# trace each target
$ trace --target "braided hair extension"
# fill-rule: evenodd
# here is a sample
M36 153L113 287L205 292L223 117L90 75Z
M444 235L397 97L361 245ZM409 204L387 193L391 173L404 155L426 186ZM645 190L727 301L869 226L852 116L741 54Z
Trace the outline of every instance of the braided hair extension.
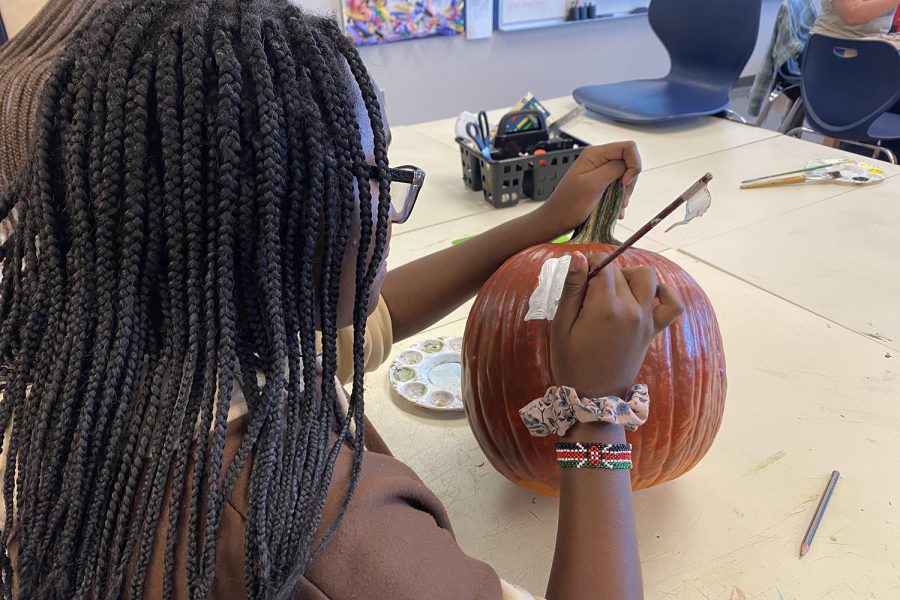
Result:
M49 0L20 32L0 47L0 194L11 188L21 175L32 148L41 93L49 78L52 67L66 45L75 38L88 21L95 7L105 0ZM0 220L0 241L7 239L13 225L13 218L7 218L9 211L2 211L4 218Z
M16 532L17 561L2 557L2 597L11 598L14 569L21 597L141 597L155 544L164 543L164 595L174 590L178 531L187 531L186 573L191 597L207 597L214 578L217 534L224 507L248 461L250 470L245 576L250 598L286 597L340 522L358 478L363 448L363 344L369 297L386 244L390 203L384 126L375 89L357 54L332 20L309 16L285 0L105 0L48 74L35 129L33 157L20 177L0 195L0 220L18 214L9 239L0 245L0 426L10 434L3 470L3 544ZM349 412L342 411L336 387L339 283L354 216L360 225L355 267L353 382ZM353 453L352 477L337 519L314 545L338 452L346 444ZM230 463L223 458L232 390L238 385L248 405L246 431ZM353 98L360 95L365 103L380 180L375 212ZM322 331L321 355L316 353L316 328Z

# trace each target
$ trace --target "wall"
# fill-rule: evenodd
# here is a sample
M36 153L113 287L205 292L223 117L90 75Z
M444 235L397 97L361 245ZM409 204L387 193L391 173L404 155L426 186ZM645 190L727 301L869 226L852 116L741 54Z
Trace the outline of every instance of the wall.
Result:
M451 116L465 109L474 110L509 106L525 91L533 91L540 99L570 94L576 86L664 75L668 69L667 55L649 27L645 16L562 27L510 32L495 32L491 39L467 40L462 36L428 39L361 48L361 55L380 86L385 90L389 120L395 126ZM0 0L1 10L11 36L44 4L44 0ZM743 73L751 75L756 72L770 37L779 0L764 0L758 47ZM321 13L333 13L340 4L334 0L305 0L301 3L309 10ZM717 0L736 2L743 0Z
M531 90L541 99L570 94L576 86L666 75L669 66L668 58L662 46L653 34L645 16L515 32L495 32L491 39L467 40L463 37L435 38L361 48L360 52L367 66L385 92L389 120L394 126L456 115L463 109L474 110L507 106L515 102L522 93ZM750 75L755 74L770 38L779 1L764 0L758 45L744 73ZM304 0L307 9L322 12L333 11L330 0ZM717 0L735 2L743 0Z

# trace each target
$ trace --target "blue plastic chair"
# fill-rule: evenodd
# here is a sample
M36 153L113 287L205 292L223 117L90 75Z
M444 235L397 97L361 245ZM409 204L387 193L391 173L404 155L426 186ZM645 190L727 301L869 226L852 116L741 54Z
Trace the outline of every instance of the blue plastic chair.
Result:
M652 123L720 113L728 108L729 94L750 57L757 41L762 0L651 0L648 16L651 27L670 55L672 68L664 78L636 80L577 88L573 94L575 100L590 110L613 120L630 123Z
M818 133L847 143L864 147L886 154L890 161L896 163L896 157L888 150L872 143L900 139L900 114L887 112L900 101L900 53L895 46L886 41L836 38L817 34L810 38L802 64L801 88L807 122L813 129L797 128L787 133L794 136L805 131Z

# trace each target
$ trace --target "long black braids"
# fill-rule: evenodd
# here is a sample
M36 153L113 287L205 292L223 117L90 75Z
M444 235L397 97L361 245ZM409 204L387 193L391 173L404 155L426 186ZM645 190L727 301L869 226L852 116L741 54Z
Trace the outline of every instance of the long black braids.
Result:
M373 226L371 213L364 211L361 215L362 242L357 256L356 275L357 288L363 293L357 295L353 313L354 333L353 344L355 357L362 356L364 344L363 334L367 317L368 291L376 275L378 263L374 261L368 262L365 259ZM364 207L371 202L367 168L363 168L363 156L359 149L360 130L354 115L345 114L334 120L342 126L341 136L351 141L344 149L347 154L347 164L352 170L352 176L356 179L357 192ZM363 410L363 367L355 364L353 379L353 386L349 404L348 421L344 423L344 429L348 428L350 419L356 427L353 444L361 448L364 443ZM341 504L337 518L324 535L314 551L314 557L327 544L334 532L349 503L349 494ZM329 30L334 30L334 24L328 24L324 30L315 31L320 47L328 48L329 44L325 43ZM361 466L361 457L357 455L354 459L351 472L351 489L358 476ZM380 233L382 242L386 234L387 218L387 206L379 206L379 212L384 211ZM335 79L331 83L340 89L342 83L340 79ZM334 49L335 59L339 54L339 49ZM374 123L380 123L380 114ZM379 129L377 135L382 135L383 130ZM370 84L369 92L374 97ZM368 75L362 74L364 78L368 79Z
M217 394L218 402L212 440L208 450L208 487L206 491L208 502L208 521L218 523L217 485L221 470L231 392L237 367L236 350L235 263L234 248L238 201L240 196L241 153L240 112L241 87L240 68L232 43L232 32L228 28L216 27L213 36L213 54L219 82L215 124L217 174L219 182L219 207L216 237L216 280L217 320L221 328L217 343L218 357L217 371L219 376ZM205 589L201 596L208 595L208 581L212 575L213 559L208 551L214 546L215 534L214 527L209 527L203 540L198 533L191 537L188 567L188 581L193 582L192 589ZM208 573L201 570L204 563L209 563ZM204 548L206 555L197 551L198 546Z
M120 250L108 264L114 283L110 292L112 339L109 359L102 377L102 390L93 435L94 444L107 449L88 476L93 491L87 505L88 525L86 535L89 551L83 544L79 559L86 573L102 573L97 582L82 578L80 589L86 593L91 585L103 591L106 583L106 553L116 511L120 509L116 486L117 475L123 468L123 448L128 442L127 432L135 406L129 402L136 394L137 372L146 351L141 346L140 323L142 308L136 304L144 242L143 221L146 217L146 200L140 197L145 186L140 180L140 167L128 169L128 154L147 153L146 132L134 130L129 104L136 103L129 95L132 80L149 78L152 57L146 56L136 65L145 33L151 25L153 1L135 9L119 29L113 43L105 92L106 120L102 138L104 144L101 175L106 182L98 199L98 229L107 232L105 242ZM139 136L144 142L125 140L130 136ZM137 91L150 84L140 80ZM141 144L145 146L142 151L128 146Z
M270 21L266 25L265 39L267 51L273 58L273 65L280 96L284 99L284 125L291 139L300 138L307 129L307 144L288 146L288 183L289 210L285 217L285 239L289 248L295 248L304 227L304 205L303 198L304 182L311 181L311 172L308 168L309 152L318 153L315 128L320 120L305 102L297 87L296 67L279 25ZM310 429L310 416L303 414L304 401L303 394L311 393L310 402L314 399L315 390L303 390L303 355L312 356L315 352L315 339L308 339L289 347L290 375L288 394L289 400L284 429L286 436L282 451L298 457L292 471L281 469L279 481L294 481L299 477L305 458L307 441ZM311 281L311 261L305 260L298 270L295 262L286 256L283 260L284 282L285 317L289 330L298 330L301 316L311 317L315 310L312 303L310 290L299 284L308 275ZM276 535L273 539L273 554L283 558L274 568L276 573L290 571L290 556L286 553L292 528L271 523L270 528ZM279 514L294 514L300 491L297 486L281 485L275 508L269 515L273 519ZM307 204L318 206L321 201L321 192ZM305 247L310 240L299 240ZM314 239L309 247L314 248Z
M203 382L198 431L209 431L211 427L218 427L218 420L214 425L213 420L218 409L224 425L230 406L230 391L233 385L234 363L223 366L222 381L216 381L217 368L221 364L219 350L221 342L214 333L217 328L222 311L217 305L219 298L231 293L220 286L217 276L220 272L219 255L225 255L226 261L231 250L231 237L226 248L216 241L222 234L220 228L222 219L232 221L235 195L233 177L221 170L221 156L215 145L206 161L206 197L204 218L206 223L206 250L203 311L204 315L204 374L198 380ZM204 482L210 470L218 471L218 467L207 469L210 444L216 444L218 431L214 428L211 436L199 436L194 445L192 457L194 467L190 484L188 531L188 581L198 588L203 532L198 508L208 495L203 496ZM188 482L181 472L187 467L194 429L185 426L174 479L175 487L169 501L169 528L166 547L163 596L169 598L173 581L171 577L175 564L177 520L184 514L178 509L185 501L185 494ZM218 130L220 99L222 95L221 84L215 61L217 45L214 41L215 32L209 31L206 39L213 51L205 54L203 71L208 77L205 87L205 101L206 132L220 134ZM233 353L233 331L222 331L231 341L228 352ZM224 321L233 327L234 314L230 311ZM219 210L209 210L210 205L217 206ZM220 182L220 178L228 178L227 182ZM217 385L222 394L217 396ZM226 116L233 114L226 109ZM201 10L210 10L206 5Z
M385 134L376 92L355 50L331 20L308 16L285 0L109 0L66 52L48 80L29 168L0 200L0 220L15 209L19 219L0 255L0 424L8 433L3 482L5 516L1 538L17 550L2 557L3 597L11 598L14 569L21 597L142 597L153 556L164 556L162 593L171 595L175 579L186 576L191 597L208 597L214 577L219 523L243 468L250 469L244 576L250 597L286 597L341 520L359 474L363 445L363 344L369 294L386 245L389 199ZM339 285L345 250L357 212L359 241L355 265L353 380L349 411L344 412L336 386ZM352 477L335 522L320 523L338 451L345 446L353 453ZM353 97L362 96L374 136L379 196L374 212ZM238 384L248 407L245 432L231 460L224 456L232 391ZM321 353L317 353L316 328L321 329ZM180 574L176 555L187 557Z
M336 301L342 266L342 253L338 251L345 241L353 207L349 200L354 192L354 182L347 161L350 155L346 148L347 137L344 119L346 114L352 114L351 108L337 99L349 95L336 87L332 71L337 65L327 60L330 56L323 51L312 27L305 21L292 19L287 23L291 29L291 39L297 41L300 51L294 55L304 58L305 73L309 75L314 97L318 99L326 135L331 135L336 142L326 155L324 183L327 197L341 198L341 203L329 202L324 205L323 226L324 235L336 239L334 248L326 248L322 260L324 267L318 290L320 295L322 342L322 382L334 380L336 364ZM311 485L310 494L306 501L315 501L315 510L303 512L299 527L304 535L300 537L298 547L306 548L311 541L311 535L318 527L325 495L321 487L329 481L336 458L336 445L329 447L329 438L326 424L333 420L339 411L337 393L333 386L325 387L323 382L322 397L313 419L318 426L314 428L310 451L315 453L308 463L310 467L304 486ZM345 433L346 419L336 419Z

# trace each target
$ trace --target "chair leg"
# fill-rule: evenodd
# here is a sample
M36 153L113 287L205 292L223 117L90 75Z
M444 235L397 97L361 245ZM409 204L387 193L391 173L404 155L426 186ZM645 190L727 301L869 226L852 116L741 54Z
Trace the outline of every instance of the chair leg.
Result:
M777 99L777 95L773 93L765 104L756 120L754 121L753 125L756 127L762 127L770 112L775 99Z
M783 117L777 130L783 134L782 128L788 115L793 108L796 102L792 102L786 92L798 87L795 84L784 88L773 88L770 92L766 103L753 125L757 127L762 127L766 120L775 102L782 96L788 98L788 106L785 117Z
M730 109L726 109L720 114L726 118L726 119L742 123L743 124L748 124L747 120L743 116L736 112Z
M877 145L856 141L839 139L835 139L836 142L840 142L868 149L873 151L873 157L877 157L880 154L884 154L889 162L893 164L898 164L897 157L894 152L887 148ZM813 130L806 127L795 127L784 134L787 136L802 139L802 133L817 133Z
M756 120L753 124L756 127L761 127L764 123L770 111L772 106L777 99L780 94L781 96L781 90L776 88L776 82L774 79L768 91L766 100Z
M891 150L882 146L875 146L878 150L875 155L876 157L879 152L885 155L892 164L898 164L898 160L896 154Z
M785 129L793 126L803 107L803 100L800 96L792 105L782 120L781 124L779 125L778 130L781 133L785 133ZM802 118L799 123L802 125Z
M802 126L800 127L796 127L786 132L784 135L801 139L803 133L808 133L813 134L817 132L807 127Z
M836 141L868 149L873 152L872 158L877 158L879 154L884 154L889 162L893 164L897 164L897 157L891 150L880 145L848 140L836 139Z

